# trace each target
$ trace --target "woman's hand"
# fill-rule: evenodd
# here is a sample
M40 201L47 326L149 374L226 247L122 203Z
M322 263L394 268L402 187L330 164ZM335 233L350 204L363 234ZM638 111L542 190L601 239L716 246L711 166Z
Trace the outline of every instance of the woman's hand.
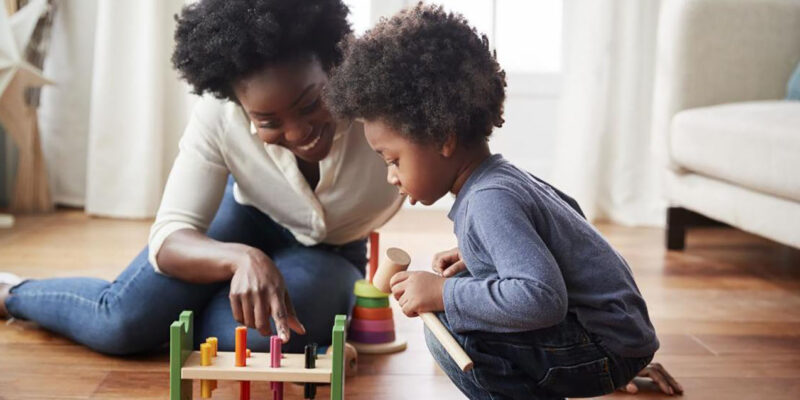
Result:
M638 377L646 377L651 379L659 388L663 393L671 395L683 395L683 388L669 373L660 363L651 363L637 374ZM632 381L618 390L633 394L638 392L639 388L633 379Z
M410 317L414 317L423 312L432 312L444 310L443 297L443 288L445 279L439 276L428 272L416 271L401 271L392 276L390 283L392 292L401 307L404 314Z
M233 276L231 280L229 297L234 319L250 328L256 328L264 336L271 334L269 319L271 315L279 335L284 343L290 339L290 329L300 334L306 334L305 329L297 318L282 276L280 272L269 257L259 249L248 247L232 262Z
M437 253L434 257L432 268L434 272L446 278L454 275L466 269L465 263L461 260L460 253L457 247L450 250Z

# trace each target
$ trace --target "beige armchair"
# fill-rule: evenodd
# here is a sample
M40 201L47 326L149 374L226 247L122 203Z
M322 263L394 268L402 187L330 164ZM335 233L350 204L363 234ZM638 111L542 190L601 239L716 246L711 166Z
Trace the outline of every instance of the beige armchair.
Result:
M786 101L786 84L793 70L800 60L800 0L667 0L663 3L658 36L656 83L653 119L654 146L664 165L664 189L670 204L667 219L667 248L683 250L687 228L714 220L800 249L800 101Z

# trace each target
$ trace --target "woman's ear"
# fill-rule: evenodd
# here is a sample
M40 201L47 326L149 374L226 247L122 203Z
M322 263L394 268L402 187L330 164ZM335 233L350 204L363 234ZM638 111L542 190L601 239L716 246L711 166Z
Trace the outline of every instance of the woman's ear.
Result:
M443 157L448 158L452 156L455 152L458 143L456 134L450 134L446 140L441 147L439 152Z

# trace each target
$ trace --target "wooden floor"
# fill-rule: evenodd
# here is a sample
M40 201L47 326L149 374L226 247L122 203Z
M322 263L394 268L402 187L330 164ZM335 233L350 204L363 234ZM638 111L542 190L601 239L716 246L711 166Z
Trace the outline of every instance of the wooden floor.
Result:
M800 252L734 230L714 229L691 231L685 252L664 252L662 230L601 225L600 229L631 264L663 346L656 356L684 385L687 399L800 399ZM168 393L168 362L165 353L123 359L99 355L27 323L0 324L0 399L165 399ZM61 211L53 215L19 218L14 229L0 230L0 270L35 278L82 275L113 279L145 243L149 226L148 221L126 221L88 218L78 211ZM398 316L398 331L409 340L409 350L393 356L360 356L359 375L346 382L347 399L460 399L461 395L436 366L423 344L420 321ZM404 247L413 255L412 268L425 269L436 251L454 246L449 222L441 211L405 211L382 229L382 245ZM214 399L238 399L235 386L221 382ZM269 399L267 385L254 385L254 398ZM287 384L287 398L301 398L301 388ZM664 398L656 393L645 393L635 398ZM632 395L616 394L612 398L633 399ZM319 398L326 398L328 392L322 389Z

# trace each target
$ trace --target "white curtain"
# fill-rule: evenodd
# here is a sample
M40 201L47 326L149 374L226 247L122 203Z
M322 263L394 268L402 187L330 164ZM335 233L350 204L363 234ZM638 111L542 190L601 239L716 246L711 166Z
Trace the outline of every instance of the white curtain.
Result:
M193 98L171 67L170 57L174 46L174 16L184 4L182 0L142 0L138 1L59 1L52 33L51 49L43 71L57 83L43 90L39 116L43 145L53 197L57 203L85 207L87 214L132 218L150 217L155 214L168 173L177 151L177 143L184 127Z
M591 220L607 220L628 225L663 225L666 204L661 195L656 162L651 152L650 124L654 74L655 47L659 5L659 0L564 0L564 78L559 108L553 183L567 193L575 197Z

